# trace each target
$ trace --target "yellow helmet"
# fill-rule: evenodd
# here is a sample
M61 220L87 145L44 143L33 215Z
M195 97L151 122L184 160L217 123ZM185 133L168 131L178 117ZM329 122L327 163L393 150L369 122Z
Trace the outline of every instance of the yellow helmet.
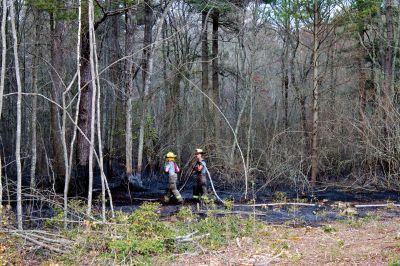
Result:
M168 159L173 159L177 157L173 152L168 152L165 157Z
M195 152L195 154L204 154L204 151L201 149L196 149Z

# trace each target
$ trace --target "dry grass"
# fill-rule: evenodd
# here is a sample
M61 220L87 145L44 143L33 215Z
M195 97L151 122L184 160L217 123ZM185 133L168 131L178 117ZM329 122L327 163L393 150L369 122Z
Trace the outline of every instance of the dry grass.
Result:
M400 241L399 237L400 227L400 218L384 220L375 220L363 222L336 222L330 225L331 230L323 229L327 227L311 227L291 228L283 225L275 226L268 226L267 232L263 232L251 239L249 238L239 239L222 249L203 254L182 257L174 265L300 265L387 265L392 261L400 259Z

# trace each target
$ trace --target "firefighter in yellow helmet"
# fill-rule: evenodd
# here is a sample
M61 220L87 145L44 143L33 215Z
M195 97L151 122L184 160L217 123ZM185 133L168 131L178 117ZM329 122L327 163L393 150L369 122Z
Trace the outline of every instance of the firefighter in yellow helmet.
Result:
M196 176L195 181L193 188L193 198L195 199L199 199L199 201L203 195L204 197L207 193L207 169L206 163L204 159L204 151L201 149L196 149L195 152L196 162L194 165L194 171Z
M165 157L166 157L166 163L164 167L164 171L169 177L169 181L166 195L164 197L164 202L169 202L172 196L172 194L179 203L183 203L183 200L177 188L177 175L180 171L180 169L175 161L176 155L172 152L168 152Z

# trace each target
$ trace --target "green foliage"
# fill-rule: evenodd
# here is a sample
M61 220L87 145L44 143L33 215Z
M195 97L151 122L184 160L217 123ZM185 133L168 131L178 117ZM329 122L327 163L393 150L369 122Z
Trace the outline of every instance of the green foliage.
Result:
M336 241L339 248L342 248L344 246L345 242L345 241L341 239L337 239L337 241Z
M322 229L325 233L329 233L336 232L336 229L334 227L333 228L331 224L326 224L328 225L324 225L323 224Z
M380 4L383 2L380 0L355 0L353 3L352 8L356 11L355 16L357 26L359 31L362 31L366 29L367 24L371 22L371 19L377 15L379 11L380 7Z
M116 218L116 221L125 221L129 225L122 230L125 234L124 239L113 239L108 243L108 247L113 253L117 253L121 258L131 255L142 255L147 256L160 254L166 251L171 241L169 241L174 234L172 230L159 220L159 215L157 212L159 205L154 203L144 203L133 213L127 217L124 217L120 212Z
M388 264L388 266L400 266L400 259L398 258L394 258L390 260Z
M273 201L278 203L282 203L287 202L287 197L285 192L284 192L279 191L275 192Z
M274 253L275 255L280 253L284 251L289 249L289 245L286 241L279 239L275 240L277 241L272 242L272 244L271 245L274 250Z
M73 19L77 17L77 13L76 9L71 7L69 8L66 6L65 1L55 0L28 0L27 3L28 6L31 6L40 11L44 11L49 13L53 15L56 20L69 20Z

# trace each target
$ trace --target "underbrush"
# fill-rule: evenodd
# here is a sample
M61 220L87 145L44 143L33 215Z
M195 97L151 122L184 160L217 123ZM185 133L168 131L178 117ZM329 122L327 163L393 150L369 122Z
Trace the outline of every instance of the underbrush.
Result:
M182 207L176 215L167 220L161 220L159 213L160 205L156 203L144 203L134 212L130 214L117 212L115 217L107 223L88 221L75 225L62 232L61 236L75 241L73 247L65 254L51 258L47 263L70 264L107 264L152 265L169 264L178 256L184 254L199 254L222 247L237 238L244 237L249 237L267 230L263 223L252 218L244 218L234 215L227 215L219 216L213 212L213 208L210 209L205 217L200 217L194 214L190 207Z

